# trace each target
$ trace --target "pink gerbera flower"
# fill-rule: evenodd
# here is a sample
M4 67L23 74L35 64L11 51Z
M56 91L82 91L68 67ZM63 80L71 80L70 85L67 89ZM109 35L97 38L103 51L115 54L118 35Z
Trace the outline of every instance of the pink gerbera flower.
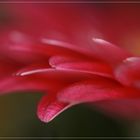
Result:
M13 25L8 28L4 26L1 33L0 48L0 90L1 94L17 91L25 90L40 91L44 94L38 106L37 114L40 119L45 122L49 122L59 114L71 106L81 103L89 103L93 104L102 110L107 112L111 115L117 114L117 116L132 118L136 118L140 117L137 113L140 109L139 98L140 100L140 77L139 73L140 67L140 57L136 56L117 46L103 39L103 35L98 32L96 28L96 23L91 16L94 10L95 17L103 17L99 13L95 6L80 6L74 5L74 7L66 5L60 6L47 6L50 8L45 10L46 12L40 9L40 6L31 7L26 5L19 7L24 9L26 7L29 15L17 7L17 5L12 6L7 4L12 13L18 20L11 23ZM41 15L39 22L36 18L36 8L39 10L38 14ZM112 42L119 41L119 39L115 35ZM91 21L95 25L94 28L86 21ZM111 38L111 32L109 31L106 37ZM30 24L24 23L27 18ZM107 33L107 31L103 29L103 34ZM87 10L87 12L83 12L83 8ZM33 21L37 21L34 26ZM72 12L68 11L72 8ZM39 26L36 31L37 24ZM30 14L31 11L32 17Z

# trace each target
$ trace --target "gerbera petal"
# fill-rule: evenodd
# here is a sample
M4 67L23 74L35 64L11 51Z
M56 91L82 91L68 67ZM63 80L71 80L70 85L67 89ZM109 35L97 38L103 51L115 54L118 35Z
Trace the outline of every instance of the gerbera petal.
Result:
M44 51L44 46L43 46L38 42L37 41L33 42L32 38L28 36L27 35L17 31L11 31L7 32L0 35L4 37L1 37L0 42L2 47L0 47L0 58L3 57L6 59L11 60L11 62L15 61L17 63L27 63L25 64L41 61L47 61L48 56L46 55L46 51Z
M113 76L111 68L107 65L103 63L97 62L92 62L81 61L77 62L67 62L56 65L55 66L56 69L65 70L72 70L82 72L89 73L97 75L99 75L107 77L111 77L112 78Z
M77 73L72 72L58 71L54 69L45 68L45 66L40 64L41 65L33 65L27 68L25 68L19 71L11 76L8 76L0 79L0 90L1 94L15 91L28 90L34 90L45 91L43 90L51 91L55 91L60 88L79 79L84 78L83 74L77 75ZM75 78L77 79L74 79Z
M41 121L42 120L44 122L50 122L52 120L62 112L71 106L70 104L61 102L59 101L54 97L47 95L49 96L44 96L41 100L38 106L37 113L37 114Z
M71 56L76 57L74 56L78 57L76 56L80 57L84 57L82 52L84 52L84 50L77 46L70 43L58 40L45 38L46 39L42 39L41 42L43 46L44 44L46 51L46 53L50 56L56 55Z
M128 88L126 88L122 86L118 83L112 80L100 78L95 78L94 80L90 80L78 82L72 85L71 85L58 93L58 98L60 101L67 102L75 102L79 103L84 102L89 102L102 100L109 99L113 99L130 98L136 98L140 97L139 92L134 89Z
M42 80L36 80L29 78L31 79L26 78L16 77L10 77L2 79L0 81L1 84L0 85L0 94L3 94L11 92L20 91L28 90L37 91L35 90L39 91L43 91L48 89L48 83L47 85L46 81ZM55 88L55 85L54 86Z
M113 64L113 65L117 63L122 61L124 59L130 56L130 54L126 51L117 46L116 46L113 44L105 40L97 38L93 38L93 46L92 46L90 51L98 58L106 62Z
M112 64L117 63L130 56L130 54L122 49L112 44L111 43L104 40L103 39L93 38L93 40L92 44L91 44L86 47L80 47L63 42L55 40L48 39L44 39L42 40L43 44L50 45L50 50L56 51L58 45L63 51L65 50L70 51L74 51L81 54L86 55L88 57L99 59Z
M21 70L16 73L17 76L21 76L22 77L27 76L40 75L38 76L43 77L50 80L50 79L55 81L56 80L64 81L65 83L71 81L76 81L74 80L78 81L78 80L91 78L91 74L90 73L86 73L77 71L61 69L59 70L60 69L46 68L39 67L41 68L34 66L30 66L28 67L27 67ZM94 75L93 76L94 78Z
M131 85L136 87L140 88L140 72L139 74L140 68L140 58L138 57L130 57L126 59L116 68L115 72L115 76L118 81L123 84L129 86Z
M9 76L15 71L20 68L20 65L16 64L11 62L12 63L8 62L6 61L8 60L3 59L5 60L1 59L0 62L0 79L4 78L4 77L9 75Z
M58 70L50 68L46 68L38 65L33 65L28 67L27 67L19 71L14 75L10 78L5 79L1 80L0 89L0 91L6 93L11 91L22 90L39 90L56 91L56 89L60 89L65 86L67 86L72 83L80 80L89 79L91 76L91 74L79 72L66 70ZM5 87L9 87L8 89Z
M60 56L56 55L58 56L53 56L49 58L49 63L51 67L55 67L60 64L70 62L77 62L78 61L85 60L85 57L84 59L82 58L70 56Z

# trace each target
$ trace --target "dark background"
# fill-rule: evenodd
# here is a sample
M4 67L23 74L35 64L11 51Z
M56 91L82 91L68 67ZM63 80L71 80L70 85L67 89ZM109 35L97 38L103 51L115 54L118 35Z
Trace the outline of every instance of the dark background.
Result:
M12 137L16 136L20 137L29 136L41 137L46 136L51 137L55 137L76 136L74 137L82 136L86 137L90 136L103 136L103 137L107 136L111 137L113 136L117 137L126 136L140 136L139 133L139 127L138 122L129 122L122 120L116 120L105 115L98 111L94 108L89 107L86 105L78 105L67 110L60 115L51 122L47 124L46 124L42 122L37 118L36 111L37 101L39 101L41 94L35 93L19 93L13 93L15 94L3 95L5 96L0 96L0 136L3 137Z

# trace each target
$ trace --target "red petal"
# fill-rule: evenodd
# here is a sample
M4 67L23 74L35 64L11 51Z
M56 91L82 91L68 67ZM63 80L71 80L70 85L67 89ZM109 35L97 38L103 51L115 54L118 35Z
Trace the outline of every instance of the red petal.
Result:
M41 121L42 120L44 122L49 122L55 118L57 116L63 111L70 107L71 106L70 104L61 102L56 100L54 96L53 98L50 94L50 96L44 96L41 100L38 106L37 114Z
M46 45L46 52L47 52L49 56L58 55L69 56L74 57L78 57L76 56L81 57L86 57L84 56L88 57L87 53L84 52L86 52L86 48L85 50L86 46L85 48L74 45L67 42L62 41L58 40L50 39L44 38L46 39L42 39L42 44L45 45ZM93 56L92 56L93 58L95 57Z
M17 64L13 63L6 62L8 61L4 59L5 60L0 60L0 79L4 78L5 76L9 76L15 71L21 67Z
M43 77L50 80L50 79L55 81L58 80L66 82L64 83L71 81L78 81L78 80L91 78L91 74L77 71L69 70L61 70L61 69L59 70L51 68L41 68L34 66L36 67L32 66L28 66L30 67L27 67L23 69L18 72L17 71L17 75L25 77L23 76L30 76L37 75L41 77ZM93 76L94 78L94 75Z
M45 47L37 42L38 41L33 42L33 40L28 36L27 35L20 32L14 31L10 31L3 34L0 36L4 36L0 41L2 47L0 47L0 57L5 57L5 59L10 59L8 60L14 61L20 63L31 63L41 61L47 61L48 56L46 55L46 51L44 51L44 49Z
M1 94L4 93L22 90L32 90L47 91L55 91L58 89L60 89L68 84L83 78L88 77L87 75L79 74L78 74L75 72L66 71L60 70L51 69L42 67L41 65L33 66L34 65L22 70L15 75L7 77L0 79L0 90Z
M132 57L128 58L125 60L116 68L115 73L116 79L122 83L122 84L130 86L128 85L130 85L140 88L140 72L139 74L140 70L140 57Z
M12 77L8 78L2 79L0 81L1 84L0 85L0 94L3 94L11 92L20 91L26 90L29 91L27 90L37 91L35 90L40 91L44 91L45 89L45 92L48 88L48 85L46 81L42 80L31 79L18 77ZM54 86L53 89L55 86L54 84Z
M30 66L26 68L25 68L18 72L17 73L14 77L14 75L11 77L3 79L0 80L0 92L3 93L11 92L19 90L37 90L41 91L43 90L51 91L55 91L58 89L60 89L65 86L74 82L76 82L80 80L89 79L91 76L91 74L87 74L85 73L72 71L64 70L59 70L48 68L44 68L40 66Z
M92 52L94 56L95 56L100 59L106 62L113 64L113 65L117 63L122 61L124 59L130 56L130 54L121 48L112 44L111 43L104 40L103 39L93 38L93 45L90 50L90 52Z
M67 56L52 56L51 58L50 56L49 63L51 66L51 67L55 67L60 64L70 62L76 62L81 60L85 60L85 57L84 59L79 57Z
M134 89L128 88L126 88L122 86L116 82L108 79L98 78L93 79L95 80L82 81L74 84L66 88L60 92L59 91L58 98L59 100L65 102L74 102L78 103L85 102L100 101L98 100L113 99L130 98L136 98L140 97L139 92Z
M91 44L86 44L88 45L84 47L80 47L68 44L60 41L54 40L44 39L43 42L45 44L51 45L50 49L55 50L59 49L55 47L58 46L59 46L59 48L63 49L63 51L67 49L67 50L71 51L75 51L76 52L87 56L95 59L96 58L112 64L117 63L130 56L130 54L126 52L122 49L102 39L93 39L93 43ZM92 41L92 38L91 39Z
M103 63L97 62L90 62L84 61L81 61L77 62L71 62L65 63L67 62L59 64L55 66L56 69L65 70L72 70L82 72L89 73L93 74L98 75L109 77L113 78L111 77L113 77L111 68L107 65Z

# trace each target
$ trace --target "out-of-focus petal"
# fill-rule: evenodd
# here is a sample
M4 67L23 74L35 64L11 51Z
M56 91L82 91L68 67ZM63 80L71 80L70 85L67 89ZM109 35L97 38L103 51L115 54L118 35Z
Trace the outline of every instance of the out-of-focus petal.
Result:
M13 76L15 77L10 77L2 79L0 81L1 85L0 83L0 94L11 93L9 92L24 91L44 91L48 90L51 86L44 80L38 80L40 79L36 80L31 78L25 78L17 77ZM55 83L52 89L55 88L56 88L56 87Z
M48 55L52 56L55 55L59 55L78 57L76 56L81 57L89 57L86 52L88 51L84 48L79 46L74 45L70 43L59 40L47 38L45 38L41 40L42 45L46 46L47 51ZM92 56L93 58L95 57L93 56Z
M130 85L133 86L140 88L140 58L138 57L131 57L126 59L116 68L115 73L116 79L121 83L125 85L130 86Z
M38 41L33 41L33 39L29 36L23 33L16 31L10 31L0 35L1 36L3 36L0 39L1 46L0 47L0 58L4 58L7 59L12 62L26 64L42 61L47 61L48 56L47 55L45 50L44 52L45 47L41 45L40 44Z
M67 44L56 40L52 40L44 39L43 38L42 43L47 45L51 45L50 49L51 51L51 49L56 51L56 47L59 45L61 49L69 51L74 51L83 55L84 56L90 57L96 59L94 58L101 60L102 60L108 63L115 64L130 56L130 54L122 49L102 39L94 38L93 37L93 41L91 37L91 43L84 47L78 47L74 45Z
M130 54L126 51L117 46L116 46L113 44L109 42L102 39L97 38L93 38L93 46L91 48L90 52L92 52L94 56L95 56L100 59L113 65L115 65L115 64L120 62L126 58L130 56Z
M57 55L53 56L49 58L49 62L50 66L55 68L57 65L64 63L73 62L77 62L82 60L86 60L86 58L82 57L81 59L81 57L67 56L62 56ZM87 58L87 60L88 60L88 59Z
M19 69L21 65L15 64L17 63L10 62L3 58L4 59L0 59L0 79L4 78L5 76L9 76L14 72Z

